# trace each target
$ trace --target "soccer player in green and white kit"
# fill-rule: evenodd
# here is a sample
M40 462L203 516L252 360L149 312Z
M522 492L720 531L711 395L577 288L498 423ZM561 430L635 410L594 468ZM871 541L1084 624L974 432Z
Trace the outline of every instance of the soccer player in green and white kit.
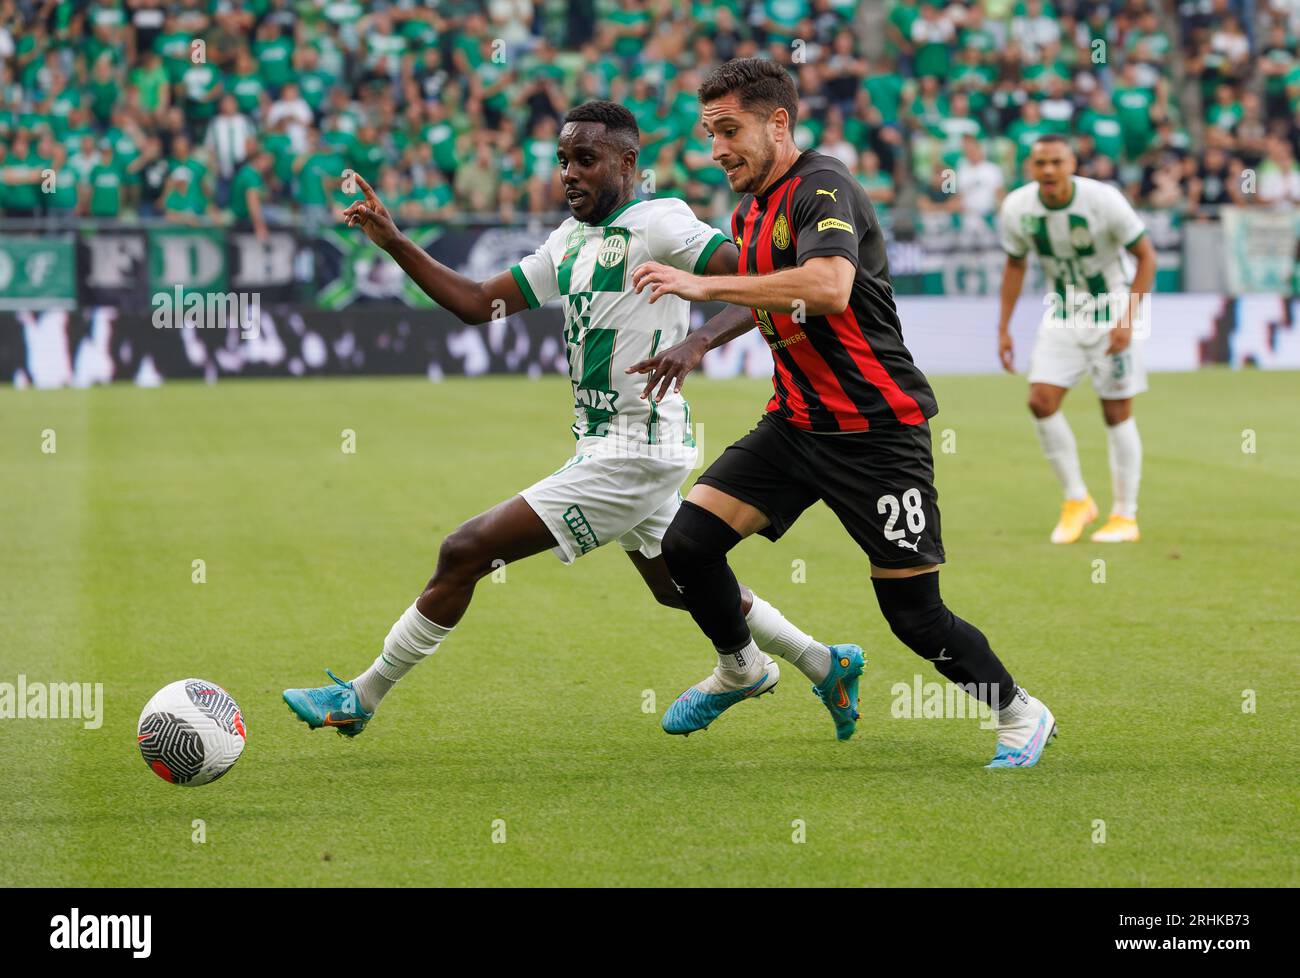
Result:
M400 233L368 182L356 177L365 197L346 208L345 219L391 255L425 292L465 322L477 323L561 298L564 307L566 348L574 396L576 452L559 470L460 526L442 542L435 573L418 598L393 625L374 664L349 683L329 673L334 685L284 691L285 702L311 727L333 727L349 737L361 732L391 688L444 642L467 610L476 583L496 566L550 550L566 563L614 539L620 543L660 604L685 607L661 556L661 541L680 504L679 489L697 460L688 407L678 392L648 398L629 368L686 338L690 303L674 296L653 304L632 289L632 269L652 261L700 274L736 274L737 247L676 199L638 200L633 192L640 131L627 108L610 102L589 102L569 112L559 137L557 158L571 216L532 255L485 282L475 282L438 263ZM718 664L717 687L737 701L770 691L780 676L772 654L786 659L813 681L815 691L831 713L839 739L851 737L857 717L857 686L864 659L857 645L823 646L784 619L770 604L743 588L740 605L762 655L761 678L738 687L729 673L753 675L755 664L738 656ZM733 309L720 314L742 331L752 324Z
M1062 545L1076 542L1100 512L1085 485L1073 431L1060 409L1067 393L1088 373L1101 402L1107 432L1113 496L1110 518L1089 538L1094 542L1136 542L1140 539L1136 516L1143 450L1132 405L1134 397L1148 388L1142 348L1145 340L1141 306L1153 287L1157 255L1139 216L1118 189L1075 174L1076 158L1064 137L1050 133L1035 140L1028 162L1033 181L1008 194L1000 208L999 223L1007 259L1002 281L998 352L1005 370L1014 372L1010 321L1024 284L1028 254L1035 251L1052 286L1029 366L1029 404L1044 453L1061 484L1064 496L1060 518L1049 539Z

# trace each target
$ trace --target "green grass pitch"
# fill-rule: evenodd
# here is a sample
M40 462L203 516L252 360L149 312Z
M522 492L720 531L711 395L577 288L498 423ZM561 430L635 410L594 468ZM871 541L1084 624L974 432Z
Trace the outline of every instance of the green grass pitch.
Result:
M98 731L73 720L0 720L0 885L1240 885L1300 884L1297 847L1297 513L1300 509L1300 385L1295 374L1206 371L1156 377L1137 409L1146 451L1139 546L1049 545L1058 497L1025 409L1021 378L939 378L936 420L938 482L949 561L941 578L948 605L984 629L1019 681L1054 707L1061 734L1035 770L987 772L993 737L974 720L892 718L892 684L939 677L891 636L875 606L865 561L826 509L815 507L779 545L755 538L733 552L738 575L818 638L864 645L863 717L853 741L836 743L828 717L792 666L774 695L733 709L707 732L684 740L663 735L658 720L673 697L712 667L712 654L686 615L654 605L627 558L609 546L566 568L548 554L509 567L504 583L483 582L461 628L389 697L377 719L357 741L305 729L279 699L282 687L323 683L325 666L351 676L371 661L390 625L431 574L439 540L460 522L558 467L572 450L564 379L256 381L0 394L0 567L5 605L0 680L103 682L106 718ZM223 684L241 703L250 734L245 756L224 781L194 790L166 786L143 765L133 738L140 708L159 686L191 675ZM693 380L687 387L709 461L759 417L768 384ZM1104 434L1095 397L1083 387L1067 402L1091 486L1104 512L1109 500ZM343 429L356 431L356 454L341 451ZM206 584L192 583L193 560L206 562ZM41 452L44 430L55 432L55 453Z

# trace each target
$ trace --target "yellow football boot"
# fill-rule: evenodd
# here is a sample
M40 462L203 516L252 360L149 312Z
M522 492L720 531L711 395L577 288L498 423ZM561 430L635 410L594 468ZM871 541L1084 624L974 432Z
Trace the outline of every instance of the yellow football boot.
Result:
M1080 538L1085 527L1098 517L1099 512L1095 503L1091 496L1087 495L1083 499L1075 500L1068 499L1063 502L1060 518L1051 535L1051 542L1058 544L1067 544L1075 542Z
M1104 526L1092 534L1090 539L1094 542L1138 542L1141 538L1136 520L1112 514L1108 519Z

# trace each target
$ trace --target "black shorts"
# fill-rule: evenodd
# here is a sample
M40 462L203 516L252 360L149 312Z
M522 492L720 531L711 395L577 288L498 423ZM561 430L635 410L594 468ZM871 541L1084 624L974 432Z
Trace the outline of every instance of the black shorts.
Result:
M891 569L944 563L929 425L882 424L862 433L826 434L808 432L770 414L763 417L751 432L727 448L697 481L756 507L771 523L759 533L775 541L817 500L823 500L874 565Z

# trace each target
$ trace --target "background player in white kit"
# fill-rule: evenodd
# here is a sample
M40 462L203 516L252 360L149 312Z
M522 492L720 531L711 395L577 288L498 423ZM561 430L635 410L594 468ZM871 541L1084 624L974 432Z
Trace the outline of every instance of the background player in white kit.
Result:
M1075 175L1076 159L1066 139L1050 134L1033 144L1028 164L1033 181L1007 195L1000 209L1000 233L1007 258L1001 289L999 353L1003 368L1014 373L1010 320L1024 283L1028 252L1037 253L1050 289L1029 366L1029 408L1035 416L1039 441L1065 493L1061 516L1050 537L1053 543L1074 543L1099 512L1083 480L1074 433L1060 408L1067 392L1087 373L1100 399L1107 430L1113 499L1109 520L1090 537L1096 542L1135 542L1140 538L1136 517L1143 448L1132 411L1132 398L1147 389L1142 347L1149 326L1148 301L1156 270L1156 254L1138 215L1117 188Z
M661 605L685 608L661 554L661 541L680 504L679 489L697 460L688 406L677 391L656 398L642 397L643 382L628 369L687 336L691 304L676 297L653 304L632 289L632 269L651 260L700 274L736 274L739 252L725 235L699 220L679 199L637 200L633 188L640 137L635 119L625 107L609 102L590 102L571 110L559 135L557 156L571 217L563 222L533 255L485 282L476 282L435 261L400 232L368 183L357 177L365 198L349 206L343 216L389 253L425 292L465 322L477 323L561 299L564 305L566 352L574 396L576 452L558 471L463 524L442 542L434 577L391 629L374 664L350 683L329 674L334 685L285 690L284 701L311 728L332 727L350 737L361 732L394 684L439 647L467 611L476 583L498 566L549 550L566 563L612 540L620 543ZM741 604L763 656L763 679L736 696L770 692L780 674L769 654L784 657L817 684L829 680L832 651L789 623L777 610L745 588ZM712 320L750 324L748 314L730 308Z

